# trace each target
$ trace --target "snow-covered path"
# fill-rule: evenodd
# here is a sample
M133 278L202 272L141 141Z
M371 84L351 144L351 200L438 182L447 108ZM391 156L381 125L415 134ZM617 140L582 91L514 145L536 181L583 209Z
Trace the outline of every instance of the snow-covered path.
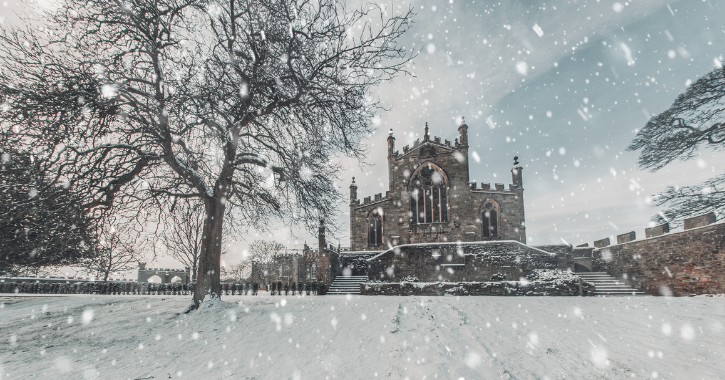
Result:
M610 298L550 297L401 297L341 296L308 297L264 296L228 296L218 308L187 315L178 313L190 302L188 296L78 296L41 298L3 304L0 310L0 379L139 379L186 378L197 379L466 379L596 379L643 378L676 379L725 379L725 297L703 298L614 297Z

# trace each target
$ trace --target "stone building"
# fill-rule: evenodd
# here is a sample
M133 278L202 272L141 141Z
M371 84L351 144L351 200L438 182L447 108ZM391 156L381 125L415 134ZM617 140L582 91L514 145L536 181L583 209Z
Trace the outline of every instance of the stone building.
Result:
M318 278L319 251L313 250L305 244L304 248L302 253L280 254L274 256L267 262L252 262L251 274L249 280L251 282L255 282L259 284L268 284L272 282L281 282L288 285L294 283L314 281Z
M486 182L479 186L474 182L469 182L468 139L467 132L468 128L464 120L458 129L460 135L453 143L429 136L427 123L422 141L416 140L412 147L404 146L402 154L395 149L395 138L391 130L387 140L389 189L385 193L358 199L358 188L353 179L350 189L350 247L351 251L383 250L396 245L435 242L514 240L526 244L526 237L522 177L522 169L515 156L512 171L512 183L506 189L503 184L496 183L493 187Z
M139 262L137 274L137 282L148 282L153 277L158 277L158 282L164 283L181 282L186 284L190 282L190 268L186 267L182 271L181 269L159 268L146 268L146 262Z

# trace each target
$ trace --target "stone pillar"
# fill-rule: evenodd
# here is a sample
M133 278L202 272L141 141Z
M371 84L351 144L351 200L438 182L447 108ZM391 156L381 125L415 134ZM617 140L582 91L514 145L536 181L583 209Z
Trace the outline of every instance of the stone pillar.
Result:
M467 133L468 126L465 124L465 120L462 116L461 124L458 129L459 133L459 140L461 145L463 145L468 146Z
M470 182L469 170L468 149L467 131L468 127L465 123L464 119L462 116L461 124L458 129L459 133L459 144L456 144L456 147L465 158L465 162L463 163L465 170L465 184Z
M519 188L523 189L522 174L523 167L519 164L517 155L514 158L514 165L511 171L512 173L512 183Z
M349 235L350 233L350 246L351 251L356 249L354 242L355 232L356 234L355 227L355 206L357 202L357 186L355 183L355 179L353 176L352 180L352 184L350 186L350 202L349 206L350 210L349 218L350 222Z
M516 227L518 229L520 242L526 244L526 235L525 214L524 199L523 194L524 192L522 176L523 167L519 164L518 160L518 156L514 156L514 165L511 171L512 175L512 183L516 188L515 190L517 194L517 202L520 212L521 216L521 220L520 225Z
M395 139L393 136L393 132L391 127L387 140L388 146L388 166L389 188L389 192L393 193L394 189L394 181L395 177L393 171L394 171L395 157Z

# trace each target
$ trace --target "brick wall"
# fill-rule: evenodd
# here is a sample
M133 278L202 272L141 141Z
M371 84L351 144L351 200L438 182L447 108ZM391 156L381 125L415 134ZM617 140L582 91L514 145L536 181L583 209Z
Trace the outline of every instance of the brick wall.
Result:
M725 293L725 222L662 235L651 238L595 249L593 253L593 270L606 272L649 294L656 295L679 295Z

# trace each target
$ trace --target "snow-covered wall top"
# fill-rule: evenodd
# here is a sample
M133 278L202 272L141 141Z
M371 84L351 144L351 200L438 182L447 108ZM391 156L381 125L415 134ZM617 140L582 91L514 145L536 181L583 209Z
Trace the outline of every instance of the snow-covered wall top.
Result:
M386 281L396 281L407 276L417 277L422 281L488 281L493 274L501 273L512 279L517 279L536 269L552 269L557 267L557 255L514 241L494 241L490 242L433 243L401 245L368 259L368 276L372 279L378 279Z

